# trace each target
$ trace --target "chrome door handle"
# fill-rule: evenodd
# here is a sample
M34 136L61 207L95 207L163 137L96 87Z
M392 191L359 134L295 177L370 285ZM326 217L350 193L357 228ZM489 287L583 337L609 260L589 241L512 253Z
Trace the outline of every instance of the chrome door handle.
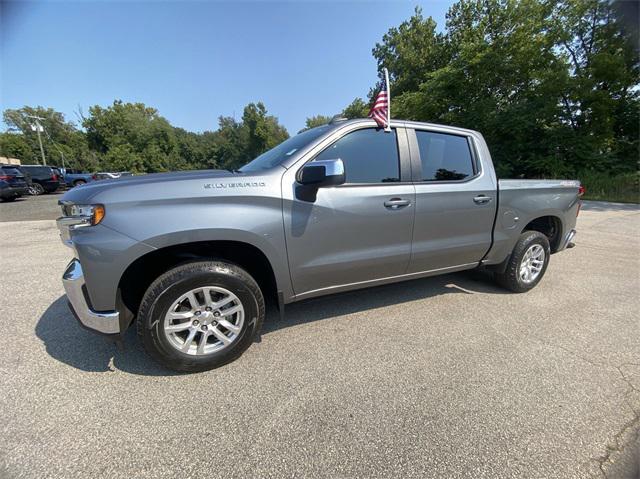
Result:
M492 199L493 198L484 195L480 195L475 197L474 197L473 201L477 204L484 204L489 203Z
M393 198L389 200L384 202L384 206L390 209L397 209L410 205L411 202L409 200L405 200L400 198Z

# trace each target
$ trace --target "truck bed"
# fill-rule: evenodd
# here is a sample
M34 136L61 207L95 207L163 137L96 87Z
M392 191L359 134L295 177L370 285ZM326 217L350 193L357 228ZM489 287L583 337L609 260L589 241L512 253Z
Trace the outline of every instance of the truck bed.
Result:
M580 182L576 180L539 180L506 179L498 181L498 208L496 214L492 246L483 263L489 265L501 263L510 253L518 239L520 232L532 222L548 222L551 228L555 228L555 239L552 243L552 252L557 252L564 248L566 238L575 227L579 204L579 194Z

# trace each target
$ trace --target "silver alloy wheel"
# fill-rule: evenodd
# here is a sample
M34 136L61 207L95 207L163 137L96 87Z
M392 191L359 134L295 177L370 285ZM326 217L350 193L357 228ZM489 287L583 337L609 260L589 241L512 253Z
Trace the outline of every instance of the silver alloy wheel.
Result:
M29 188L29 193L32 195L40 195L44 193L45 191L43 187L38 183L33 183Z
M533 283L540 274L543 268L546 254L542 245L534 244L528 248L521 261L519 271L519 276L521 281L526 284Z
M163 328L169 343L175 348L184 353L191 355L208 355L226 348L237 339L243 327L245 314L243 305L239 298L232 292L224 288L216 286L204 286L189 291L178 298L171 306L165 316Z

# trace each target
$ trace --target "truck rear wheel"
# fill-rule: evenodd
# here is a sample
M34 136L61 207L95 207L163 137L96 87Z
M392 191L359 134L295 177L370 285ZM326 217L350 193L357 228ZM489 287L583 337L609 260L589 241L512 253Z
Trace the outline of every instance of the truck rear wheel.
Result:
M519 293L527 292L536 286L545 274L549 262L550 254L550 247L548 239L545 235L537 231L526 231L521 234L514 248L504 273L496 273L496 281L502 286L514 292Z
M137 329L146 350L153 358L168 368L185 372L205 371L221 366L236 359L250 346L261 327L265 314L264 298L258 284L246 271L236 265L221 261L202 261L185 264L172 269L157 278L147 289L138 312Z

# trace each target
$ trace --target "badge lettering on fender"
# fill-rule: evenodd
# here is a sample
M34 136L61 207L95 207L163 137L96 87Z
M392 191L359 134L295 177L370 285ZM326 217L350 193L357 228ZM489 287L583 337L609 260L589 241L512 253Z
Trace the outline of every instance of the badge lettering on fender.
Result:
M208 183L204 184L204 189L221 189L233 188L256 187L265 187L267 183L263 182L234 182L230 183Z

